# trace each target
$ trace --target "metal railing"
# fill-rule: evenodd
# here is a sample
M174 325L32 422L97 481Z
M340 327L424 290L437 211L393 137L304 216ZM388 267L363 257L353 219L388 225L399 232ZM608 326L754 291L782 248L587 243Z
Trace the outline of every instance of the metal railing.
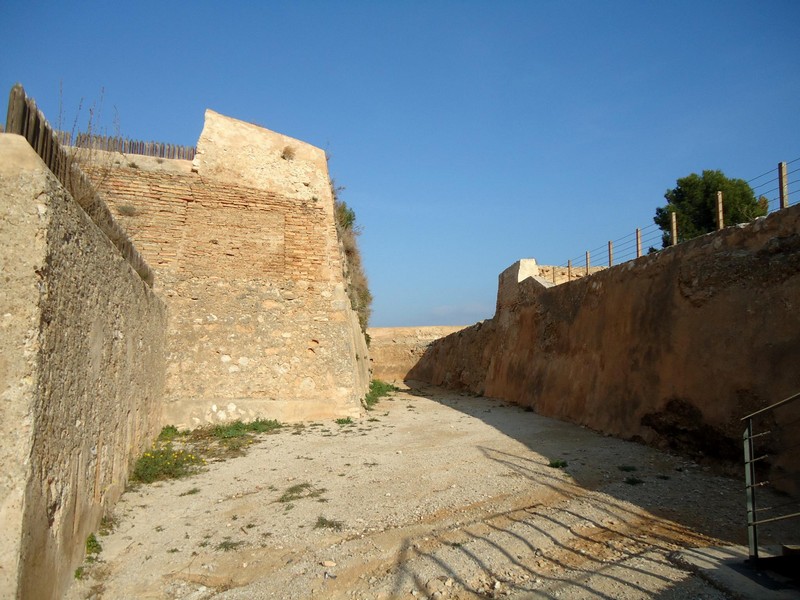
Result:
M800 512L794 512L787 514L780 514L776 516L760 517L759 513L776 510L790 506L798 506L798 502L791 502L772 507L758 507L756 500L756 492L757 488L770 485L770 481L766 480L759 481L756 474L756 464L769 458L770 454L766 453L756 456L754 440L765 436L774 435L773 431L768 430L755 433L753 425L753 418L757 416L764 416L778 408L800 399L800 393L796 393L788 398L759 410L740 419L747 424L743 436L745 478L745 486L747 501L747 523L749 554L751 564L757 564L759 559L758 534L759 525L781 521L800 517Z

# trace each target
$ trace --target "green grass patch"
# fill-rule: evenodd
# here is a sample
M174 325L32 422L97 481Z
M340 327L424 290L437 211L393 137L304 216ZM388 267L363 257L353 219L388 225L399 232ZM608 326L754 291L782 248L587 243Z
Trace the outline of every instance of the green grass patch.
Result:
M283 427L277 420L259 419L249 422L235 421L235 422L182 431L173 425L168 425L163 428L152 449L144 453L136 462L131 477L131 483L151 483L155 481L181 478L193 474L209 459L225 459L243 455L247 447L255 441L255 436L259 434L277 432ZM195 490L180 495L197 494Z
M341 426L348 425L350 425L354 423L351 417L347 417L345 418L339 418L335 420L336 423Z
M560 460L551 460L548 466L552 468L562 469L568 466L568 465L567 461L558 459Z
M180 497L197 494L201 491L200 488L195 487L188 490L184 492L179 494L179 498Z
M392 392L400 391L398 387L380 380L375 379L370 382L370 387L369 391L363 400L363 404L367 410L371 410L374 405L383 397L387 396Z
M148 483L163 480L183 478L195 472L202 465L206 463L204 459L187 450L173 448L172 442L162 443L157 442L152 449L142 455L136 462L131 478L135 482Z
M275 420L257 419L251 422L243 422L239 420L229 423L213 426L212 433L214 437L225 440L226 439L238 438L246 436L250 433L262 433L274 431L282 427L281 423Z
M87 538L85 542L85 550L86 558L87 562L95 562L102 551L102 547L96 537L94 533L91 533Z

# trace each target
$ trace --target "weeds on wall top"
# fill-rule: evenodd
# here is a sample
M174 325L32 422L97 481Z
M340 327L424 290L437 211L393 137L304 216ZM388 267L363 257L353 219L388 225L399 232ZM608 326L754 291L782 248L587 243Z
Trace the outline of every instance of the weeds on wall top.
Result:
M345 188L341 186L337 186L332 178L329 183L334 201L334 214L337 233L344 256L343 267L348 294L352 309L357 313L362 331L365 335L371 313L372 296L370 291L367 277L363 265L357 239L361 232L361 228L357 225L355 212L338 196Z

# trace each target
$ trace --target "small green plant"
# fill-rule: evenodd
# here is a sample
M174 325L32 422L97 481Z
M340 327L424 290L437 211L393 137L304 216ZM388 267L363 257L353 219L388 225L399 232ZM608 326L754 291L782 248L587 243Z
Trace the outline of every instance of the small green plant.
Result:
M644 483L644 481L634 476L628 476L624 481L626 484L631 485L638 485Z
M617 467L620 471L627 472L633 472L637 470L637 467L628 465L621 465Z
M320 529L324 528L331 529L338 531L342 529L343 525L344 525L342 521L328 519L323 516L319 516L314 526L314 529Z
M567 461L558 459L559 460L551 460L548 466L552 468L562 469L567 467L568 465Z
M86 561L91 562L95 562L98 556L102 551L102 547L96 537L94 532L87 537L85 544Z
M245 543L242 541L238 541L224 540L214 548L219 551L225 551L225 552L234 550L238 548Z
M344 418L339 418L335 420L336 423L341 426L354 424L353 423L353 421L351 417L348 417Z
M79 567L75 569L74 576L75 580L82 580L85 576L85 570L83 566L79 566Z
M171 549L167 550L167 553L178 553L179 551L179 549L177 548L169 548Z
M197 494L201 491L200 488L195 487L188 490L184 492L179 494L179 498L180 497Z
M102 517L98 533L102 536L107 536L114 531L118 523L117 518L110 514L107 514Z
M254 421L246 423L240 420L222 425L215 426L212 431L214 437L221 439L229 439L243 437L250 433L261 433L274 431L282 427L281 423L275 420L256 419Z
M131 479L136 482L151 483L155 481L182 478L196 471L199 466L203 465L206 461L193 453L183 450L177 450L173 447L171 441L165 444L157 442L152 449L141 456L135 464Z
M311 483L305 482L303 483L294 485L286 489L285 491L278 500L278 502L285 503L290 503L297 500L305 498L319 498L326 490L323 488L315 488Z
M363 404L367 410L371 410L372 408L381 398L389 395L389 393L399 391L399 389L394 385L375 379L370 382L370 388L368 393L363 400Z

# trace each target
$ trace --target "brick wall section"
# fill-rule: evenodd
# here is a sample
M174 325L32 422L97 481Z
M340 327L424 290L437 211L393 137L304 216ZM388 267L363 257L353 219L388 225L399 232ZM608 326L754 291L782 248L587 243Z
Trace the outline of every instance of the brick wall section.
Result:
M87 169L105 195L114 212L156 274L155 291L164 298L170 308L166 395L164 422L186 427L234 419L275 418L284 421L359 416L369 377L368 350L346 295L330 194L309 195L239 185L194 172L187 161L144 161L136 156L134 169L127 161L97 161ZM208 159L212 150L205 148L204 157Z
M59 599L83 558L86 536L97 530L102 514L113 506L126 485L129 466L157 434L160 426L160 404L163 386L166 318L166 308L115 247L57 181L21 136L0 134L0 266L4 288L0 298L0 462L4 467L0 486L0 587L3 597Z
M794 206L744 226L730 228L603 271L574 282L546 288L532 278L520 282L515 302L500 309L494 318L436 341L409 375L415 379L533 406L539 413L579 423L616 436L639 439L681 451L739 461L741 453L742 416L800 391L800 305L800 206ZM800 490L796 459L774 447L772 465L784 487ZM793 434L782 433L784 440L799 439L800 404L796 403L779 419L784 424L795 422Z

